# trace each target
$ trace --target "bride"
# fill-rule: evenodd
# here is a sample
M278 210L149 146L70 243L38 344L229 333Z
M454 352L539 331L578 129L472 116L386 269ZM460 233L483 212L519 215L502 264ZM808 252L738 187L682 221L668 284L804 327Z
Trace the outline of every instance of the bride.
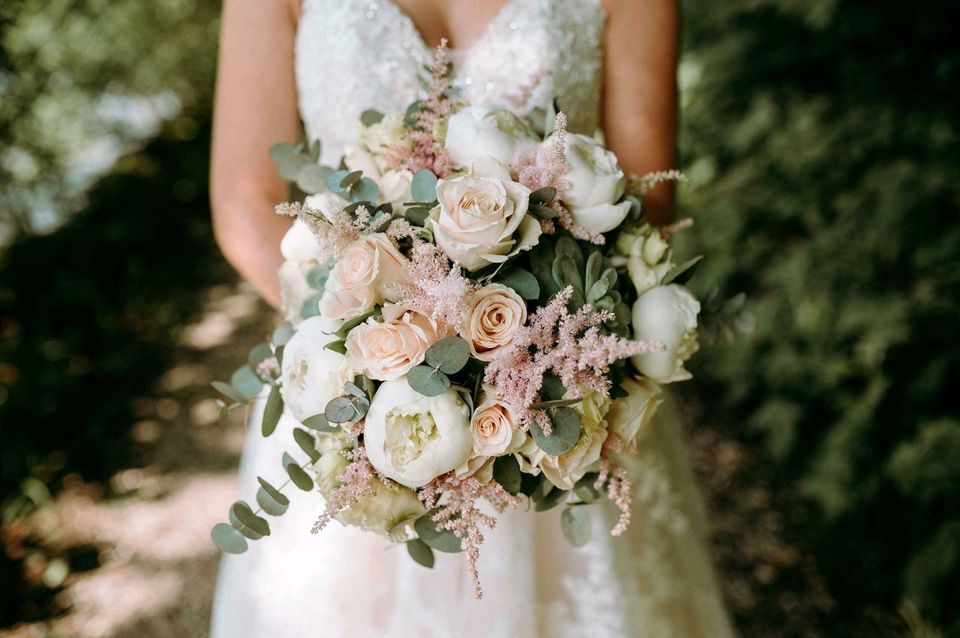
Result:
M290 221L272 214L275 203L288 199L288 185L277 176L266 150L273 143L301 138L301 119L308 138L323 141L322 162L334 165L354 135L362 109L401 110L418 95L422 70L442 37L450 42L456 85L468 102L503 106L523 115L547 107L555 97L572 131L591 134L600 129L626 171L640 174L673 166L676 106L677 11L674 0L237 0L226 0L214 126L212 193L216 236L230 262L272 303L279 306L280 243ZM674 411L666 404L637 444L641 451L629 468L635 481L634 521L624 537L599 533L582 549L572 549L560 535L559 512L507 512L486 536L479 566L486 596L474 601L466 561L459 555L440 555L433 570L424 569L378 535L334 524L315 537L309 529L324 507L319 493L297 494L286 516L271 521L272 537L253 544L248 554L223 557L213 614L213 638L334 636L365 637L547 637L732 636L706 548L704 518ZM282 421L279 432L266 440L253 427L241 461L240 491L255 494L257 475L282 483L281 455L289 446L291 422ZM650 193L647 216L654 223L668 222L672 203L669 187ZM616 514L599 506L592 511L594 530L611 529Z

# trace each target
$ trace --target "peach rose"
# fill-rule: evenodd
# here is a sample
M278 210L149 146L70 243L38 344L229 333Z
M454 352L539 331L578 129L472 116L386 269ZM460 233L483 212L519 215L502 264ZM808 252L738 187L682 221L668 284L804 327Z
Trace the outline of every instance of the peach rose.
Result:
M439 180L437 187L438 206L432 211L428 222L438 246L454 261L469 271L477 270L492 263L501 263L522 250L528 250L538 242L541 231L539 221L527 215L530 189L511 180L509 173L503 165L490 158L476 162L470 174L450 180Z
M525 435L518 427L517 419L511 407L495 395L484 400L476 407L471 420L471 428L473 436L473 451L475 455L488 457L508 454L518 449L524 443Z
M410 282L404 270L408 260L402 255L387 235L382 232L362 236L343 251L332 270L327 286L330 292L328 303L321 300L321 313L326 309L328 318L344 318L361 314L372 309L375 304L396 298L395 285Z
M379 320L372 317L349 332L345 343L348 364L371 379L389 381L401 378L413 367L420 364L424 359L427 348L438 340L437 326L428 317L394 304L383 306L383 313Z
M460 335L469 343L473 356L483 361L491 361L506 347L511 343L518 328L526 322L527 316L526 304L514 290L501 284L488 284L475 292L471 297L461 329Z

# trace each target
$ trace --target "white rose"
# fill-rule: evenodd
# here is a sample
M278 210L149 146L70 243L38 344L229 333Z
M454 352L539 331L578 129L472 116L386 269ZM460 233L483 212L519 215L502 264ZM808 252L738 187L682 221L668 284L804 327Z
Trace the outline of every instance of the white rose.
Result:
M657 382L664 383L688 379L692 376L682 365L698 348L696 327L700 304L687 289L679 285L655 286L640 296L633 306L632 319L636 339L659 341L665 345L665 351L647 353L635 356L631 359L638 371Z
M630 205L627 201L617 203L624 194L626 178L618 163L616 156L593 137L569 132L566 136L566 160L571 170L564 175L570 186L560 197L570 211L576 224L596 233L609 232L621 224L629 212ZM544 144L549 144L553 141L549 139Z
M452 389L436 397L427 397L410 388L406 378L382 383L373 397L364 422L364 441L370 463L384 475L410 488L422 487L437 477L458 467L469 458L472 447L472 437L469 423L470 415L469 408L456 391Z
M285 405L296 418L301 421L324 412L327 403L343 393L344 383L349 380L344 357L324 347L336 339L337 322L317 316L303 321L285 347L281 371L282 385L281 389Z
M371 318L351 330L346 340L347 359L352 368L361 372L370 379L387 381L399 379L413 367L420 364L424 359L426 350L438 340L437 326L429 317L393 304L383 306L383 314L379 319Z
M402 255L387 235L382 232L362 236L343 251L333 269L320 303L321 313L331 318L344 318L357 315L370 310L376 304L396 299L398 284L409 283L405 268L408 260Z
M528 250L538 242L541 231L540 224L532 217L526 215L529 201L530 189L511 180L504 166L491 160L475 163L472 174L449 180L439 180L437 187L438 206L432 210L429 222L437 244L453 260L468 270L477 270L492 263L501 263L523 250Z
M375 493L362 496L333 518L342 524L354 526L392 538L391 532L396 526L422 515L426 510L413 490L395 484L387 485L378 479L370 482ZM323 497L329 499L334 490L341 486L337 477L342 475L348 464L347 459L342 456L338 450L332 450L323 454L315 466L317 473L317 485Z
M414 175L410 170L390 170L384 173L379 181L380 193L380 202L392 204L394 213L399 213L404 210L404 204L412 201L411 188L412 180Z
M610 398L598 392L590 392L573 408L580 414L581 430L579 439L572 449L559 456L544 455L540 460L539 465L547 479L558 488L566 490L572 489L577 481L585 475L600 459L604 442L608 438L607 424L604 418L611 404Z
M444 146L454 164L467 169L479 158L492 157L504 165L509 166L517 154L533 149L538 143L532 132L514 115L507 111L484 106L473 106L462 109L449 118Z
M526 303L513 289L501 284L488 284L473 293L470 297L459 335L469 344L473 356L483 361L492 361L500 352L511 344L517 330L526 322L527 316Z
M364 149L354 146L344 146L344 152L343 161L349 171L362 171L363 175L379 182L380 175L380 171L373 156Z
M642 377L624 379L621 385L628 394L613 401L605 418L608 425L609 435L605 445L616 451L632 452L637 433L650 422L663 400L663 394L659 385L650 379Z

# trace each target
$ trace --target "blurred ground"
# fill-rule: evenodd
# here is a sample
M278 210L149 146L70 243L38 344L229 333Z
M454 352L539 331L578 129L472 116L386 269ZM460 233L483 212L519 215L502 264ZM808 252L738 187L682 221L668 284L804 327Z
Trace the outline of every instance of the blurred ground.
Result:
M67 611L53 620L24 624L0 633L3 638L124 638L181 637L206 636L218 554L209 537L209 529L223 518L234 497L235 472L243 440L243 414L233 413L227 423L220 423L210 380L228 378L237 362L273 323L272 314L247 286L211 288L200 317L185 330L176 351L175 364L166 373L153 393L135 400L136 421L131 425L133 439L143 447L138 466L118 471L110 481L111 498L104 498L100 486L69 479L54 503L4 533L51 538L74 554L86 552L89 570L71 574L57 600Z

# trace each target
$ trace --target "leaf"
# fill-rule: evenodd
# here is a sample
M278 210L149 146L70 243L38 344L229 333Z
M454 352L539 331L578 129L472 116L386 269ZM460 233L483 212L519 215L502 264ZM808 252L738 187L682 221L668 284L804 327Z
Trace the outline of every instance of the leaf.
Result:
M318 163L319 161L322 149L322 141L318 138L313 141L310 145L309 150L309 157L314 163Z
M232 554L241 554L248 550L248 542L233 526L226 523L218 523L211 531L211 537L214 542L222 551Z
M338 183L340 189L345 190L349 189L361 179L363 175L362 171L356 170L358 171L352 171L343 176Z
M328 188L335 193L342 193L346 190L340 184L344 177L350 173L346 170L341 169L341 170L334 171L327 176L326 183Z
M282 346L286 344L295 333L295 330L291 323L287 322L283 322L274 330L271 341L276 346Z
M589 503L598 500L602 495L600 491L594 486L599 475L597 472L589 472L576 482L574 489L575 494L584 501Z
M591 531L591 523L588 511L583 506L570 506L565 509L561 516L561 529L564 536L573 547L578 548L585 546L590 541Z
M346 382L344 385L344 389L347 393L359 398L367 398L367 394L353 382Z
M311 462L317 462L321 456L320 452L316 448L316 441L313 436L305 430L296 427L293 431L293 436L295 441L304 453L310 458Z
M741 292L726 301L720 309L720 314L727 317L733 317L742 307L746 299L745 293Z
M249 366L243 366L235 371L231 378L231 384L236 391L248 399L256 398L260 393L264 384Z
M324 265L319 265L310 269L307 273L305 278L308 285L311 288L318 291L322 291L329 277L329 269Z
M579 291L582 297L582 282L580 278L580 273L573 258L568 255L558 255L553 264L553 277L558 287L562 289L568 286L573 286L575 290Z
M432 549L426 543L419 539L412 539L406 543L408 552L415 562L427 568L433 568L435 563L435 557Z
M327 190L327 182L328 178L331 173L331 168L311 163L302 166L299 171L296 177L297 186L306 193L313 194Z
M404 115L404 123L409 126L414 126L419 122L417 117L422 108L422 101L413 101L407 108Z
M664 279L661 285L667 285L673 283L683 284L687 282L693 275L697 266L705 257L701 255L695 257L672 269Z
M319 304L321 296L320 293L307 298L303 303L300 310L300 315L302 319L307 319L320 314Z
M600 280L602 267L602 256L600 252L595 250L591 252L587 260L585 270L585 289L589 291L596 282Z
M550 373L545 373L542 378L541 392L540 393L542 398L549 401L557 400L561 400L566 393L566 389L558 376Z
M269 437L275 430L283 412L284 404L279 386L275 385L271 387L265 406L261 426L261 432L264 437Z
M554 200L557 194L556 188L549 187L543 187L534 191L530 195L530 202L536 204L548 204Z
M535 403L530 405L529 409L539 410L558 407L568 406L578 404L582 399L580 398L573 398L569 399L562 399L552 400Z
M272 516L280 516L285 513L289 505L289 499L277 489L264 479L259 477L257 479L260 484L260 487L257 493L257 501L261 508L268 514Z
M342 396L334 398L325 406L324 415L330 423L342 423L353 422L361 415L355 404L349 397Z
M375 315L375 311L371 311L345 321L337 331L336 335L344 339L349 333L351 331L369 318Z
M293 483L300 489L304 491L311 491L313 488L313 481L307 473L295 462L289 462L285 466L287 473Z
M519 493L521 489L521 482L522 474L516 457L512 455L505 455L495 459L493 467L493 478L498 483L509 493L515 495Z
M588 290L586 298L587 303L592 304L604 297L609 289L609 285L605 279L600 279L593 284Z
M403 216L413 225L421 227L425 225L430 213L430 207L415 206L413 207L408 207Z
M346 349L345 340L339 340L326 344L325 349L331 350L340 354L346 354Z
M293 181L297 180L300 170L308 161L300 155L294 145L287 143L279 143L271 146L268 152L270 158L276 166L278 174L283 178L289 181Z
M251 369L255 370L260 363L273 356L273 352L269 343L261 343L252 348L248 355L247 364Z
M447 374L453 374L461 370L470 359L470 348L466 341L458 336L454 335L442 339L426 350L425 359L428 364Z
M239 392L230 384L220 381L213 381L211 384L216 390L237 403L246 404L249 400Z
M432 519L429 513L418 518L414 525L416 531L420 539L426 544L435 550L447 553L457 553L462 551L460 539L456 537L453 533L447 530L438 530L435 523Z
M540 426L534 422L530 427L530 432L536 443L543 451L552 456L558 456L572 449L578 441L581 429L580 418L577 412L569 407L559 407L551 410L550 415L552 423L552 430L550 435L546 436Z
M436 188L438 181L436 175L427 169L420 169L414 176L411 183L411 195L416 202L425 203L431 203L437 199Z
M529 205L528 212L539 219L552 219L558 217L558 212L552 207L542 204L534 204Z
M446 392L450 385L450 380L445 374L429 366L419 365L409 371L407 377L408 383L411 388L423 395L430 397L437 396Z
M570 257L574 262L579 273L584 267L584 263L582 250L575 240L568 236L562 236L557 241L555 247L555 252L557 257L566 256Z
M329 433L335 433L342 432L342 428L338 426L331 426L323 413L306 418L302 423L303 426L320 432Z
M364 177L352 186L350 196L352 202L375 202L380 192L378 185L374 180L368 177Z
M383 113L376 110L369 109L362 112L360 118L361 122L365 127L369 127L382 121L384 117Z
M541 512L547 511L557 506L566 496L568 492L551 485L548 480L544 478L542 484L547 486L545 495L535 502L534 511Z
M242 501L237 501L230 507L230 519L232 524L243 534L252 540L257 540L264 536L269 536L271 532L268 522L254 513L248 504Z
M512 268L498 276L498 282L515 290L520 297L526 300L535 300L539 298L540 292L540 285L535 276L530 272L521 268Z

